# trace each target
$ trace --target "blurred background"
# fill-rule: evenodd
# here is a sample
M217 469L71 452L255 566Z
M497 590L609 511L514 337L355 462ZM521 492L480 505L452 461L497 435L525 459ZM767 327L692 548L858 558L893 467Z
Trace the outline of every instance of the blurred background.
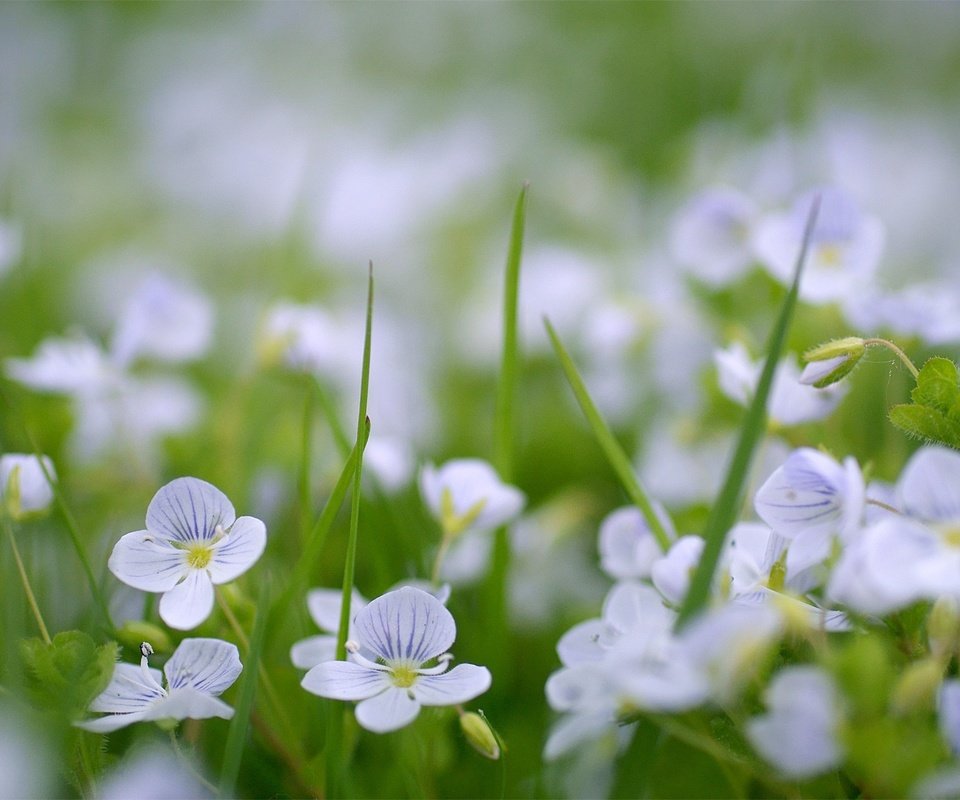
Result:
M960 117L960 6L952 3L157 3L49 2L0 5L0 354L6 359L11 412L0 416L3 450L29 452L26 425L57 464L100 566L118 535L141 526L145 506L161 482L185 473L207 477L280 538L299 523L295 483L302 458L304 373L317 377L348 432L355 413L368 261L377 279L370 414L379 454L370 464L390 496L371 494L358 567L359 587L371 597L399 579L424 574L437 536L416 495L415 465L462 455L490 458L503 270L513 204L524 181L530 183L521 306L524 364L516 476L533 512L516 538L511 588L513 642L487 708L513 747L507 794L577 794L578 783L543 771L539 754L550 718L541 693L559 631L595 612L607 584L595 564L596 523L624 499L568 395L540 324L543 313L553 320L654 494L674 511L681 531L701 523L740 410L719 392L711 353L737 339L758 356L784 287L757 268L718 288L685 263L676 223L688 200L711 186L732 187L765 211L783 210L812 185L838 185L885 225L885 249L873 283L885 294L950 283L960 263ZM770 447L825 441L875 464L879 476L894 476L911 444L885 422L886 408L906 393L901 372L885 364L863 374L834 417ZM901 328L918 352L955 350L960 332L813 304L801 309L792 343L797 350L836 335ZM55 628L84 625L73 558L53 520L27 544L31 561L57 565L37 577ZM320 503L342 463L336 436L319 415L311 433L311 484ZM496 793L500 775L466 758L436 791L445 796ZM471 645L466 632L483 626L481 593L452 600L464 635L458 657L490 664L483 635ZM910 307L919 319L935 295L940 320L960 319L956 296L933 291ZM336 585L341 574L342 536L316 584ZM103 567L103 580L120 610L126 601ZM250 768L248 794L269 793ZM270 546L278 565L296 541ZM677 777L664 767L663 797Z

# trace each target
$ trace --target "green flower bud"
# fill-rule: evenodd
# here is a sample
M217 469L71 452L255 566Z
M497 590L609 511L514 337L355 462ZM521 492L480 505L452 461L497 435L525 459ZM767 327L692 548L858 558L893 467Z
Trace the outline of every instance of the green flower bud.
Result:
M946 657L957 651L960 640L960 605L956 599L948 596L942 596L934 604L927 621L927 630L931 650L934 656L940 658Z
M162 652L168 652L173 648L169 635L161 628L151 623L143 621L127 621L117 632L117 637L123 645L135 650L140 650L141 644L148 641L155 651Z
M905 714L915 711L931 711L935 708L937 692L943 679L943 665L938 659L929 658L911 664L903 673L895 685L892 693L891 702L892 710L897 714Z
M494 760L499 760L501 753L499 739L484 715L473 712L462 713L459 719L461 728L467 740L475 750L485 757Z
M801 383L819 388L824 388L842 379L854 369L866 350L865 340L859 337L846 337L822 344L804 353L803 358L807 365L799 379Z

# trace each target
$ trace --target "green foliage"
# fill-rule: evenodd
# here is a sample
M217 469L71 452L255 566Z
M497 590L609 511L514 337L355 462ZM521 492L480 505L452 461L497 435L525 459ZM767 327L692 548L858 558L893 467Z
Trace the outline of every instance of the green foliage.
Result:
M112 642L98 646L87 633L76 630L57 633L49 645L38 639L30 639L23 642L21 650L28 678L28 689L34 701L39 708L54 712L69 721L75 720L84 712L91 700L105 689L111 678L117 657L117 645Z
M909 435L934 443L946 445L955 449L960 449L960 374L956 363L944 357L932 357L924 364L919 373L916 386L911 393L912 403L896 405L890 409L889 416L891 422Z

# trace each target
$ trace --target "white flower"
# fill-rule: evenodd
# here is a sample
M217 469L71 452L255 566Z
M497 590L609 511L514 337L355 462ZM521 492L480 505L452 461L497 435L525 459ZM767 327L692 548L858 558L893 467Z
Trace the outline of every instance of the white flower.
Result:
M53 500L53 491L45 475L40 461L35 455L21 454L7 454L0 457L0 497L7 512L15 518L44 511L48 508ZM51 479L55 479L54 465L48 457L42 456L44 466Z
M821 389L801 383L801 371L793 354L789 354L779 362L775 370L768 401L768 415L772 423L788 426L824 419L834 410L847 391L846 384L837 384ZM751 402L762 371L763 363L751 359L742 344L735 342L728 349L715 351L714 360L717 368L720 387L724 394L736 403L746 406Z
M675 259L698 278L712 285L722 285L740 276L753 261L750 243L751 231L757 216L756 206L746 195L727 187L715 187L696 195L677 215L671 233L671 248Z
M503 483L491 465L480 459L458 459L449 461L436 469L431 463L423 467L420 476L420 488L423 498L431 512L440 521L445 536L456 536L468 530L490 530L509 521L521 511L525 502L524 494L514 487Z
M492 678L486 668L463 663L448 672L447 667L452 656L446 652L455 639L456 628L452 615L437 598L418 589L405 587L379 597L359 612L354 619L355 641L349 642L350 660L324 662L312 668L303 679L302 686L314 694L332 699L360 701L356 708L356 717L362 727L377 733L393 731L412 722L422 706L456 705L474 698L489 688ZM360 653L369 650L378 660L368 659ZM424 666L436 659L436 666Z
M212 796L177 756L170 750L155 744L145 746L126 756L103 780L98 787L97 797L103 800L127 800L132 797L142 800L203 800Z
M819 304L842 300L866 285L876 270L884 246L884 230L880 220L862 213L853 198L837 188L824 188L817 193L811 192L798 199L791 213L772 215L758 223L753 241L756 255L774 277L786 284L791 282L814 194L820 194L821 205L812 236L800 290L801 299Z
M209 346L213 325L213 310L208 300L194 289L160 273L151 273L143 279L135 291L127 300L116 323L111 349L114 362L125 366L140 356L168 362L179 362L194 359L203 355Z
M600 526L598 547L603 570L615 579L649 578L653 562L663 554L641 511L635 507L629 506L615 510L606 516ZM671 536L673 535L672 523L661 507L657 506L658 516Z
M651 567L651 574L654 586L671 604L680 605L686 595L691 577L698 564L704 545L703 538L693 535L686 535L677 540L666 554L657 559Z
M266 543L266 528L260 520L247 516L236 518L234 508L226 496L214 486L196 478L187 477L174 480L159 490L147 508L146 529L125 534L115 546L108 567L121 581L143 591L163 593L159 606L160 617L171 627L186 630L197 626L209 616L214 604L214 585L231 581L251 567L264 550Z
M75 396L100 392L117 380L117 373L101 348L88 338L66 338L50 337L41 342L34 356L30 358L8 358L5 363L7 373L13 380L38 391Z
M415 459L411 445L406 439L396 436L370 435L364 450L364 460L365 474L369 471L377 486L387 493L397 493L407 485L413 476L415 465Z
M116 665L109 685L91 704L89 711L104 712L105 716L75 723L79 727L97 733L108 733L138 721L179 720L186 718L201 719L215 717L230 719L235 711L217 697L236 681L242 669L236 645L216 639L197 638L183 640L163 668L166 687L161 685L161 671L147 667L147 658L153 651L149 644L142 643L140 666L122 663Z
M754 748L768 761L790 778L802 778L815 776L839 765L842 760L842 754L837 735L839 720L839 699L831 678L817 667L799 666L782 669L771 683L767 693L768 714L750 720L747 725L747 735Z
M862 523L865 505L865 490L863 477L856 460L849 456L842 465L827 455L811 448L800 448L792 452L786 462L773 473L756 493L754 505L758 515L780 535L793 539L802 533L814 531L836 532L849 539Z

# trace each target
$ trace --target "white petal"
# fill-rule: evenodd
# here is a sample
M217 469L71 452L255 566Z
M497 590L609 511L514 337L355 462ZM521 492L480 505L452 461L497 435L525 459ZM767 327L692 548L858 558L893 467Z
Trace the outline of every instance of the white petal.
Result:
M235 682L242 670L242 666L237 648L234 644L217 639L207 638L184 639L163 668L170 690L189 687L210 695L219 695Z
M105 734L134 723L143 720L145 711L122 714L113 714L98 718L74 723L75 726L91 732Z
M364 700L382 692L392 685L386 672L351 662L337 661L327 661L314 666L303 678L300 685L308 691L323 697L340 700Z
M442 603L430 594L410 587L406 587L389 592L374 600L356 615L355 624L357 639L386 661L402 659L411 661L418 665L445 652L455 640L456 627L452 616Z
M200 719L215 717L230 719L234 714L234 709L218 698L206 693L189 687L172 690L169 695L151 706L142 717L146 720L174 719L178 720L187 718Z
M154 681L152 684L147 681L139 665L129 664L116 664L108 687L91 703L90 710L95 712L128 713L143 710L151 703L163 696L160 686L161 674L158 670L150 669L150 674Z
M318 627L322 630L334 633L339 629L342 598L342 589L314 589L307 593L307 605L309 613ZM350 620L367 604L366 600L355 588L352 593Z
M755 495L755 508L759 516L779 534L792 538L803 531L814 528L839 529L843 511L844 495L847 479L843 469L831 458L810 448L800 448L792 453L785 463L772 474Z
M290 655L291 661L295 667L302 669L309 669L323 662L335 660L336 656L336 637L332 635L316 635L296 642L291 648Z
M618 724L614 715L606 710L596 712L592 711L573 714L559 720L551 731L544 747L543 758L547 761L555 760L568 753L578 746L599 738L603 733L615 730Z
M939 725L941 732L949 743L954 754L960 752L960 681L953 679L944 682L940 689L938 702L939 716Z
M266 528L262 521L253 517L243 516L236 520L226 536L214 546L213 556L207 568L213 583L220 584L233 580L252 566L259 558L266 546Z
M924 520L945 522L960 521L960 453L940 447L924 447L912 457L902 473L898 486L904 512Z
M428 675L419 677L413 688L416 700L424 706L452 705L466 702L485 692L491 686L492 676L487 668L470 664L460 664L450 671L439 675Z
M416 700L411 698L405 689L393 687L381 693L358 704L356 708L356 718L360 725L366 729L376 733L384 733L399 729L413 721L419 713L420 705Z
M566 667L585 662L598 662L602 660L605 651L599 642L606 627L601 619L591 619L578 624L563 634L557 644L556 649L562 663Z
M189 630L201 624L211 613L214 603L214 588L206 571L190 569L182 582L162 595L159 607L160 616L166 624L179 630Z
M152 592L165 592L173 589L188 570L185 551L177 549L148 531L136 531L124 535L116 544L108 562L108 567L115 576L124 583L140 590Z
M227 530L235 521L235 511L228 498L218 489L206 481L191 477L177 478L165 485L155 495L148 507L146 521L147 528L152 532L170 539L183 542L213 539L217 525Z

